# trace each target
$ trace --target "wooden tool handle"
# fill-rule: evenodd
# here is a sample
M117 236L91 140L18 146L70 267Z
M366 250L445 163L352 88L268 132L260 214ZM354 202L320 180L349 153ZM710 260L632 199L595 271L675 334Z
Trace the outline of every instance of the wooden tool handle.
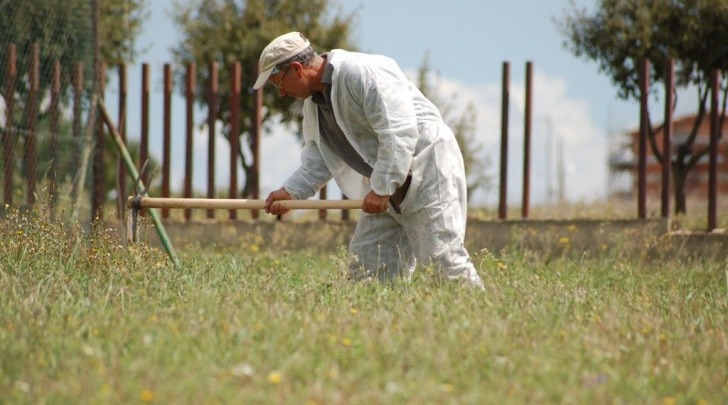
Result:
M265 208L265 200L239 199L218 199L196 198L163 198L143 197L139 199L140 203L140 208L197 209L248 209L252 210ZM274 203L280 204L289 209L361 209L362 205L362 200L279 200ZM127 206L129 209L134 208L134 201L135 197L129 197L127 201Z

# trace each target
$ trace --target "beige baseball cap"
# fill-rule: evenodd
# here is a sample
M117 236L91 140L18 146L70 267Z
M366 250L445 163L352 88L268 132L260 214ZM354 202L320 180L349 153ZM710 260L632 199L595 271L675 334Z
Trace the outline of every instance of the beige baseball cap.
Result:
M254 89L258 89L265 85L277 65L299 54L310 46L310 42L299 32L292 32L282 35L276 38L263 49L259 61L260 73L253 87Z

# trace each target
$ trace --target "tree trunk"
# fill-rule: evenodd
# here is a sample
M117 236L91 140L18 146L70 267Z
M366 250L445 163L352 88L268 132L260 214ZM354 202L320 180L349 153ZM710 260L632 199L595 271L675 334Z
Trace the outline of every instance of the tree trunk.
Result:
M241 192L241 198L252 198L252 183L253 169L252 165L243 165L243 169L245 174L245 179L244 186Z
M677 162L672 164L674 197L675 199L675 214L687 214L685 186L688 170L683 164Z
M241 198L251 198L252 194L253 180L252 182L253 170L254 162L248 163L245 155L243 152L243 145L247 145L249 152L252 148L249 139L251 138L244 135L239 138L240 139L239 144L241 146L238 152L239 157L245 178L243 183L243 187L239 193Z

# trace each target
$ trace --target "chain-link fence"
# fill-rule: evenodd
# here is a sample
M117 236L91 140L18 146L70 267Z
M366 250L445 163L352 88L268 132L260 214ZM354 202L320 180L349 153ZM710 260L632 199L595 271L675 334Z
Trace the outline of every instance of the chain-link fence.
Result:
M95 152L98 124L95 112L90 111L94 92L98 90L99 81L95 79L94 61L98 59L97 45L96 1L88 0L66 1L41 0L33 1L0 0L0 132L2 137L0 179L3 206L2 210L20 207L48 213L53 216L67 216L87 221L95 215L93 184L103 181L94 169L94 163L104 154Z

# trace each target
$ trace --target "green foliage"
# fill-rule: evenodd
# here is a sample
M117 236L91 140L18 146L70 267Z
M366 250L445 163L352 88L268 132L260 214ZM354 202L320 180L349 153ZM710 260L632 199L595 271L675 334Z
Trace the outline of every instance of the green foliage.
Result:
M40 50L40 62L45 74L41 74L40 83L40 90L48 88L52 79L49 73L53 63L57 60L65 64L64 69L64 81L70 84L73 72L73 63L82 62L87 70L91 68L93 52L92 17L90 3L86 1L74 1L66 7L59 7L56 1L3 1L0 5L0 39L3 45L0 55L0 74L4 83L7 65L7 44L15 44L17 48L17 67L18 77L22 77L29 71L31 60L31 44L38 43ZM29 89L29 83L25 80L20 80L16 89L19 94L26 94ZM6 99L8 95L2 94Z
M83 63L87 84L92 71L94 48L93 22L94 14L91 0L43 0L25 1L3 0L0 5L0 78L4 83L7 64L7 45L13 43L17 48L17 67L18 77L22 78L29 70L31 58L30 48L32 43L39 43L40 53L40 89L41 93L51 85L53 64L58 61L62 64L63 88L71 86L75 62ZM132 60L134 56L134 40L139 33L143 17L142 13L145 0L99 0L101 18L99 24L101 60L110 65ZM26 94L29 89L28 80L19 80L16 97ZM0 91L5 92L3 85Z
M242 82L240 132L232 135L245 138L241 145L252 143L250 133L254 124L250 113L253 109L252 87L257 77L257 65L261 51L275 37L289 31L301 31L320 53L335 48L352 48L350 40L350 29L353 17L332 11L334 2L327 0L302 1L298 0L282 0L278 1L262 0L237 1L231 0L197 0L179 8L175 13L175 19L182 32L182 38L179 45L174 51L176 61L182 65L193 61L197 67L197 87L195 96L198 103L206 105L210 80L208 67L211 62L217 62L219 70L219 102L217 118L224 124L223 135L230 138L230 65L235 62L241 62ZM292 108L290 99L280 97L273 91L264 91L264 125L274 116L279 115L284 123L299 123L299 109ZM184 72L180 72L180 91L184 92ZM246 165L245 156L241 151L242 162L247 174L251 165Z
M12 212L0 224L0 383L4 401L15 404L58 403L341 403L353 404L492 403L599 403L726 403L726 343L726 261L645 261L616 252L603 258L560 259L545 263L537 255L515 249L498 257L485 251L472 257L488 288L485 294L440 281L428 268L418 272L412 283L350 284L337 268L344 256L313 255L305 252L235 250L218 253L191 248L182 255L183 268L175 269L161 251L140 245L124 249L112 234L100 232L91 238L76 227Z
M560 26L566 39L565 43L576 56L582 56L597 62L600 70L609 76L618 88L618 95L622 98L639 98L638 63L643 58L649 59L653 67L651 74L653 82L664 82L667 58L676 59L677 86L698 85L706 86L711 68L720 69L724 74L728 72L728 3L724 0L639 0L635 1L617 0L600 0L593 14L584 9L573 9L573 14L565 16Z
M230 112L229 97L230 67L233 62L240 62L242 69L242 90L241 111L252 111L253 98L248 96L256 79L258 59L263 48L275 37L289 31L301 31L321 53L333 48L351 48L350 37L351 16L336 14L329 16L332 2L328 0L319 0L302 2L295 0L268 1L260 0L240 1L226 0L198 0L180 8L175 13L175 19L181 30L183 37L174 52L175 58L181 65L192 61L198 65L197 89L196 94L197 101L202 104L206 103L209 83L208 63L217 62L219 67L220 101L218 118L227 125ZM292 122L300 118L291 112L289 100L279 97L272 91L264 91L264 104L269 107L263 121L275 114L282 114L283 122ZM250 131L251 121L249 116L243 116L240 135ZM184 91L184 80L179 80L180 90Z
M431 83L432 73L427 55L418 71L417 86L425 96L429 99L439 108L444 120L452 129L462 152L467 182L467 188L468 200L476 190L488 190L492 185L491 178L488 172L492 162L484 155L484 145L478 141L477 122L477 111L472 102L468 103L464 111L460 111L457 102L457 94L446 100L437 90L437 82Z
M722 107L719 111L721 124L725 119L728 96L728 0L600 0L593 14L575 8L572 15L567 15L561 22L561 28L566 40L565 45L569 47L575 55L594 60L599 64L599 70L609 76L618 89L618 97L639 100L640 96L638 65L643 58L651 62L650 83L664 83L669 59L675 60L676 87L694 86L698 89L697 121L690 135L679 144L672 156L663 156L654 139L656 130L650 125L653 130L650 138L652 151L659 162L668 157L672 162L676 213L686 213L685 180L689 172L708 152L708 146L698 147L694 145L698 129L706 114L706 101L711 90L710 75L712 70L718 69L721 75L718 91L722 91ZM657 86L653 85L650 90L654 93ZM722 134L722 123L718 131Z
M2 0L0 5L0 91L5 102L12 99L14 103L13 116L1 125L13 129L19 138L18 145L26 147L31 114L28 108L30 87L29 72L32 60L31 49L33 44L38 44L39 56L39 93L36 99L39 103L34 134L37 139L38 157L36 163L42 177L55 173L59 185L76 177L87 131L83 128L86 122L84 112L88 110L90 90L94 84L93 65L95 42L94 32L95 4L99 6L99 48L101 62L112 65L133 60L135 55L134 44L142 23L145 0L46 0L22 1ZM61 82L59 106L60 114L54 117L49 100L49 91L53 78L53 69L57 62L61 68ZM17 54L15 90L13 94L7 94L8 47L11 43L16 46ZM79 109L75 110L72 87L76 66L79 62L83 69L85 89L79 100ZM13 152L16 169L20 169L26 153L24 149L16 148ZM113 189L115 172L111 170L106 170L108 189ZM52 118L58 118L58 127L52 130L49 123ZM105 161L113 161L110 156ZM106 141L107 149L111 144ZM50 140L55 135L55 141Z
M97 0L101 8L99 32L101 40L101 60L109 66L113 66L123 63L133 62L138 54L135 45L135 40L140 33L141 27L146 16L145 11L146 0Z

